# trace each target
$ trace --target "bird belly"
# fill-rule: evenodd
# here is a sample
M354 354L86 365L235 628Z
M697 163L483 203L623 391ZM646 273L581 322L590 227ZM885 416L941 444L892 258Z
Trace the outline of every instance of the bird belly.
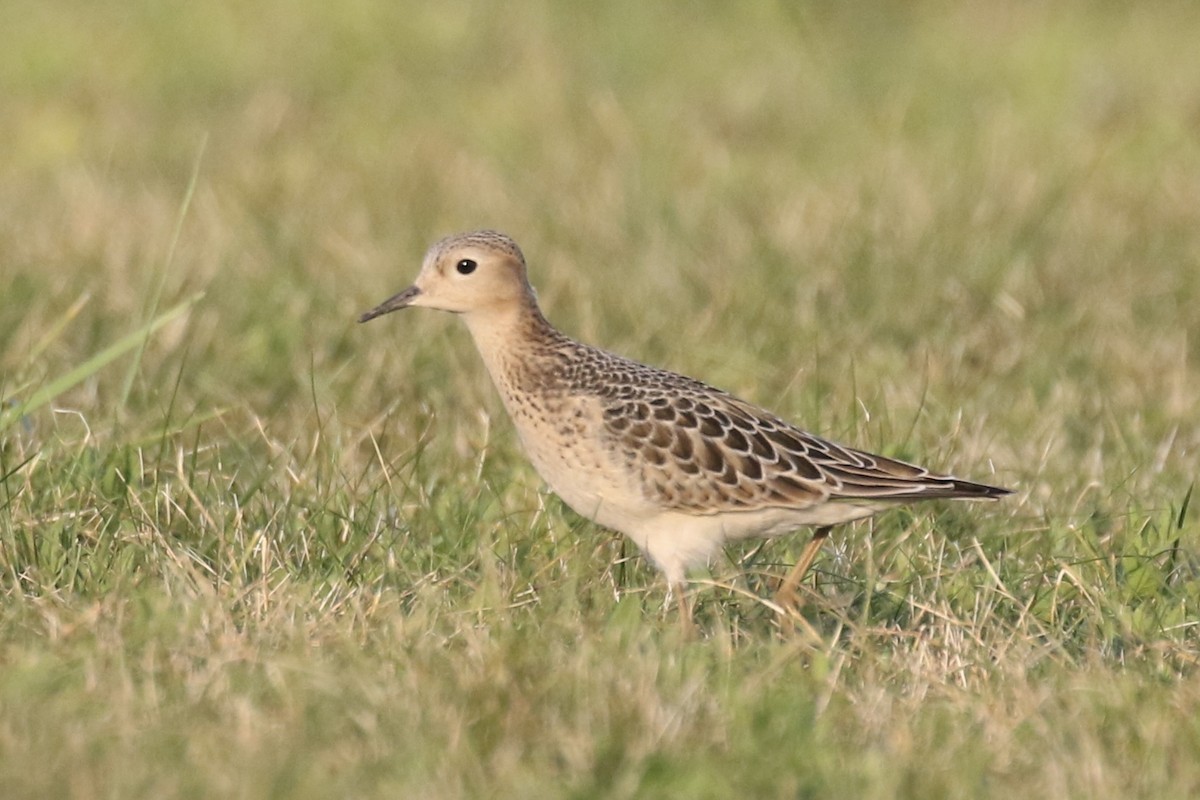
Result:
M724 540L737 540L749 538L771 538L791 533L802 527L818 527L836 525L867 517L886 507L886 503L856 503L849 501L824 502L805 509L785 508L768 508L746 511L723 512L714 516Z
M518 431L526 453L538 474L554 493L575 512L603 526L628 535L647 517L657 511L625 477L625 473L612 462L611 456L601 448L591 445L585 437L548 436L541 432L527 432L519 427Z

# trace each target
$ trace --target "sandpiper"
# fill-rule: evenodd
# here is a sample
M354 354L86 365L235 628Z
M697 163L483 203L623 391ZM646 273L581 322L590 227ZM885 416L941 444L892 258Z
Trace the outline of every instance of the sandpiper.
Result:
M430 247L414 284L360 316L360 323L414 305L458 313L466 324L533 465L547 484L576 512L633 540L659 569L678 598L683 624L691 624L684 585L687 568L705 563L725 542L752 537L775 537L810 525L814 534L778 589L780 606L796 609L796 590L832 527L911 501L942 498L997 499L1012 490L952 477L901 461L836 444L795 427L767 411L695 379L630 360L572 339L552 326L542 314L528 279L525 258L515 241L501 233L485 230L447 237Z

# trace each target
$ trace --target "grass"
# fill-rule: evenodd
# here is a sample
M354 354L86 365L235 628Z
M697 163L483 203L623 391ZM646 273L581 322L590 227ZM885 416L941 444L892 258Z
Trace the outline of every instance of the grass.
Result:
M395 6L266 2L257 4L15 3L0 10L0 141L0 547L0 781L6 797L1013 797L1190 797L1200 793L1200 546L1193 497L1200 450L1200 234L1200 64L1191 5L702 5L683 10L623 1L587 10L567 4ZM581 338L707 379L833 437L1018 489L1001 505L922 505L835 532L801 625L787 633L762 601L804 538L733 551L695 584L702 638L681 640L655 575L627 545L569 512L531 474L463 329L449 316L414 311L360 328L354 316L408 283L435 236L486 225L519 238L550 318Z

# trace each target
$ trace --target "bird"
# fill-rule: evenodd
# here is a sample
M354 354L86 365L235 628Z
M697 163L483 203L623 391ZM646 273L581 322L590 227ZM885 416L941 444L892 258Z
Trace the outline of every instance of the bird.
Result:
M799 586L833 527L915 501L951 498L994 500L1012 493L1010 489L966 480L834 442L794 426L773 413L698 380L639 362L576 340L555 328L545 317L529 280L525 256L513 238L489 229L450 235L429 247L414 283L358 317L360 323L412 306L452 312L464 321L531 463L544 481L574 512L631 539L665 577L669 597L675 593L685 630L693 616L686 594L687 570L707 563L725 543L750 538L773 538L805 528L814 530L800 556L774 592L778 609L797 610Z

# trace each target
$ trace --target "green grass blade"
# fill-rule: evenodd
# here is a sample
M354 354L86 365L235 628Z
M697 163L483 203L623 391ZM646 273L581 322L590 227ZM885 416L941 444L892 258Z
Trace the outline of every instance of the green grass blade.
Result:
M188 310L203 296L204 292L199 292L160 315L135 331L125 336L78 366L38 390L24 403L0 412L0 432L5 431L24 415L50 402L56 397L94 374L111 362L133 349L142 346L152 334Z
M173 261L184 223L194 195L207 140L206 136L201 143L194 162L190 179L178 212L163 267L149 306L149 316L157 312L166 280L166 276ZM148 334L138 345L136 354L126 374L117 408L122 409L126 407L136 375L140 366Z
M77 299L67 311L58 318L40 338L30 351L26 357L27 362L32 363L55 341L60 337L62 333L77 316L90 298L90 293L86 293ZM23 381L18 386L0 389L0 406L8 406L10 400L23 392L31 385L31 381Z

